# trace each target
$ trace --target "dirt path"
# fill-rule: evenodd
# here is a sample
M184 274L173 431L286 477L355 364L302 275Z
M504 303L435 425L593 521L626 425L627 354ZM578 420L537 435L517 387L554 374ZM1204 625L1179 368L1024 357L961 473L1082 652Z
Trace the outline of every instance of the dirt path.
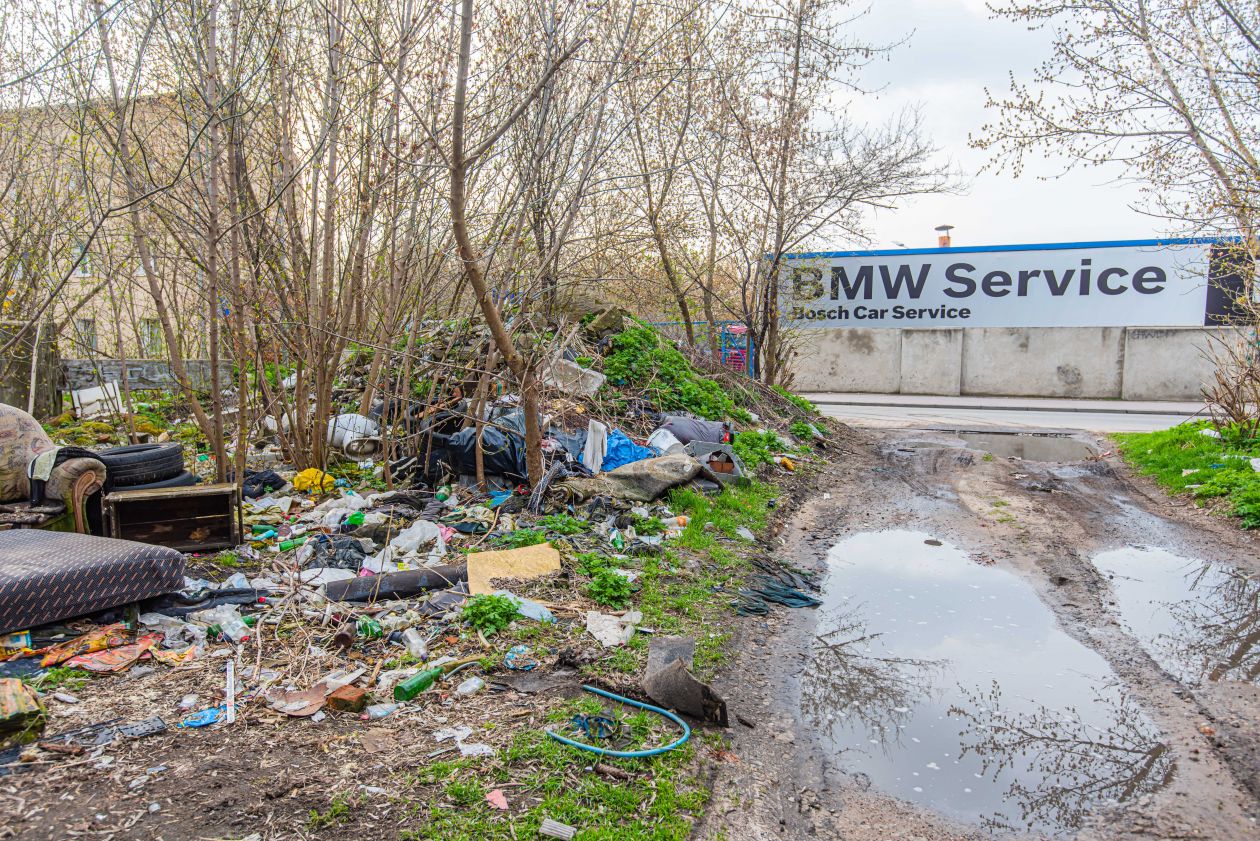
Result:
M1080 838L1246 839L1259 837L1260 759L1260 687L1231 680L1184 686L1168 674L1119 624L1109 583L1090 561L1095 553L1127 546L1157 545L1186 557L1229 564L1245 572L1260 572L1258 541L1229 523L1167 498L1140 479L1133 479L1115 457L1073 464L1036 463L987 457L948 435L899 430L881 433L846 430L838 444L845 452L836 465L814 480L816 493L780 528L778 554L802 567L823 571L828 549L847 535L886 529L909 529L928 533L963 550L980 563L1011 571L1029 583L1068 636L1100 654L1159 732L1172 757L1168 784L1109 807L1095 802L1068 833ZM697 836L707 839L734 838L954 839L994 837L989 830L951 821L924 808L877 792L864 774L848 772L845 758L827 747L802 709L802 676L810 659L819 614L808 610L780 611L744 631L741 655L718 686L736 712L756 726L733 725L731 755L716 765L714 802ZM1106 442L1084 439L1104 450Z

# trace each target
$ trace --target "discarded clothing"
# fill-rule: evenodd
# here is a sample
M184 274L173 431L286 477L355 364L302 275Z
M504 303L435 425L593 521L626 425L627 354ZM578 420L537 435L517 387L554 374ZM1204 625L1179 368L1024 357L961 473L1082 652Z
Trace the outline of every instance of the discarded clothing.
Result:
M585 446L578 460L589 469L592 473L597 474L604 470L603 464L608 442L608 428L602 423L593 419L589 421Z
M733 439L731 427L726 422L704 420L682 415L667 415L662 418L660 428L668 431L681 443L686 444L696 441L714 443L728 443Z
M86 458L97 459L97 453L82 448L70 446L61 446L42 452L33 459L28 466L27 473L30 486L30 503L37 506L44 503L46 484L55 468L65 462L75 458Z
M768 612L767 603L774 603L794 608L805 607L815 607L823 604L820 600L795 588L787 586L772 579L763 577L756 581L755 585L739 591L739 600L736 605L737 612L741 615L764 615Z

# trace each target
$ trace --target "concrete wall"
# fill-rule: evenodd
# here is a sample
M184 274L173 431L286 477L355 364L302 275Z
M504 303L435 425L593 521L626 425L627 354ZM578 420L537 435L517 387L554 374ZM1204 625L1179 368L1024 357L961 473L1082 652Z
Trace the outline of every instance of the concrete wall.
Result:
M1204 328L1106 328L804 329L801 352L796 361L794 387L800 391L1063 397L1142 400L1200 400L1202 386L1212 380L1213 365L1205 352L1211 338L1222 335L1219 330Z
M901 335L900 374L900 393L911 394L959 395L961 391L963 368L963 342L964 330L960 328L918 329L898 331Z
M962 346L962 393L980 395L1048 395L1082 398L1107 398L1120 396L1124 328L985 328L967 330Z

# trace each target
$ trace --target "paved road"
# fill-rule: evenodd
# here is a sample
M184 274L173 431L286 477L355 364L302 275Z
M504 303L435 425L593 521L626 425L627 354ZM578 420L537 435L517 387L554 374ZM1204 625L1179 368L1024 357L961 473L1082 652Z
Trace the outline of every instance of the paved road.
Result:
M1084 400L1057 400L1026 398L964 398L898 395L852 394L805 394L826 414L857 426L978 429L989 428L1032 428L1075 429L1103 432L1149 431L1168 427L1201 414L1203 406L1196 403L1146 403L1126 401Z

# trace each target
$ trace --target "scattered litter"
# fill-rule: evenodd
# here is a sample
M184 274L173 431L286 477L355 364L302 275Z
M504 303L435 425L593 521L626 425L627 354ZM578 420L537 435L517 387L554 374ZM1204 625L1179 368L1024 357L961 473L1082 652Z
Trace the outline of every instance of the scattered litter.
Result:
M176 726L183 729L192 728L202 728L226 720L227 714L227 705L219 705L186 715Z
M696 643L691 637L659 636L651 640L642 686L648 697L664 707L676 710L698 719L728 727L727 708L725 702L707 685L696 679L691 673Z
M524 645L515 645L505 653L504 662L505 667L514 671L530 671L538 666L538 660L530 656L529 648Z
M577 829L571 826L557 822L549 818L544 818L538 832L544 836L559 839L563 841L570 841L577 835Z
M2 678L0 682L0 749L7 748L36 741L42 733L47 720L46 710L36 694L20 680L15 678Z
M493 789L485 795L486 802L493 808L500 810L507 810L509 805L505 795L501 789Z
M485 682L482 678L474 676L466 679L458 685L455 691L457 695L466 696L473 696L485 687Z
M586 615L586 630L593 636L605 647L613 647L627 644L633 636L636 627L642 620L642 612L635 610L631 610L620 616L606 614L595 611L588 611Z

